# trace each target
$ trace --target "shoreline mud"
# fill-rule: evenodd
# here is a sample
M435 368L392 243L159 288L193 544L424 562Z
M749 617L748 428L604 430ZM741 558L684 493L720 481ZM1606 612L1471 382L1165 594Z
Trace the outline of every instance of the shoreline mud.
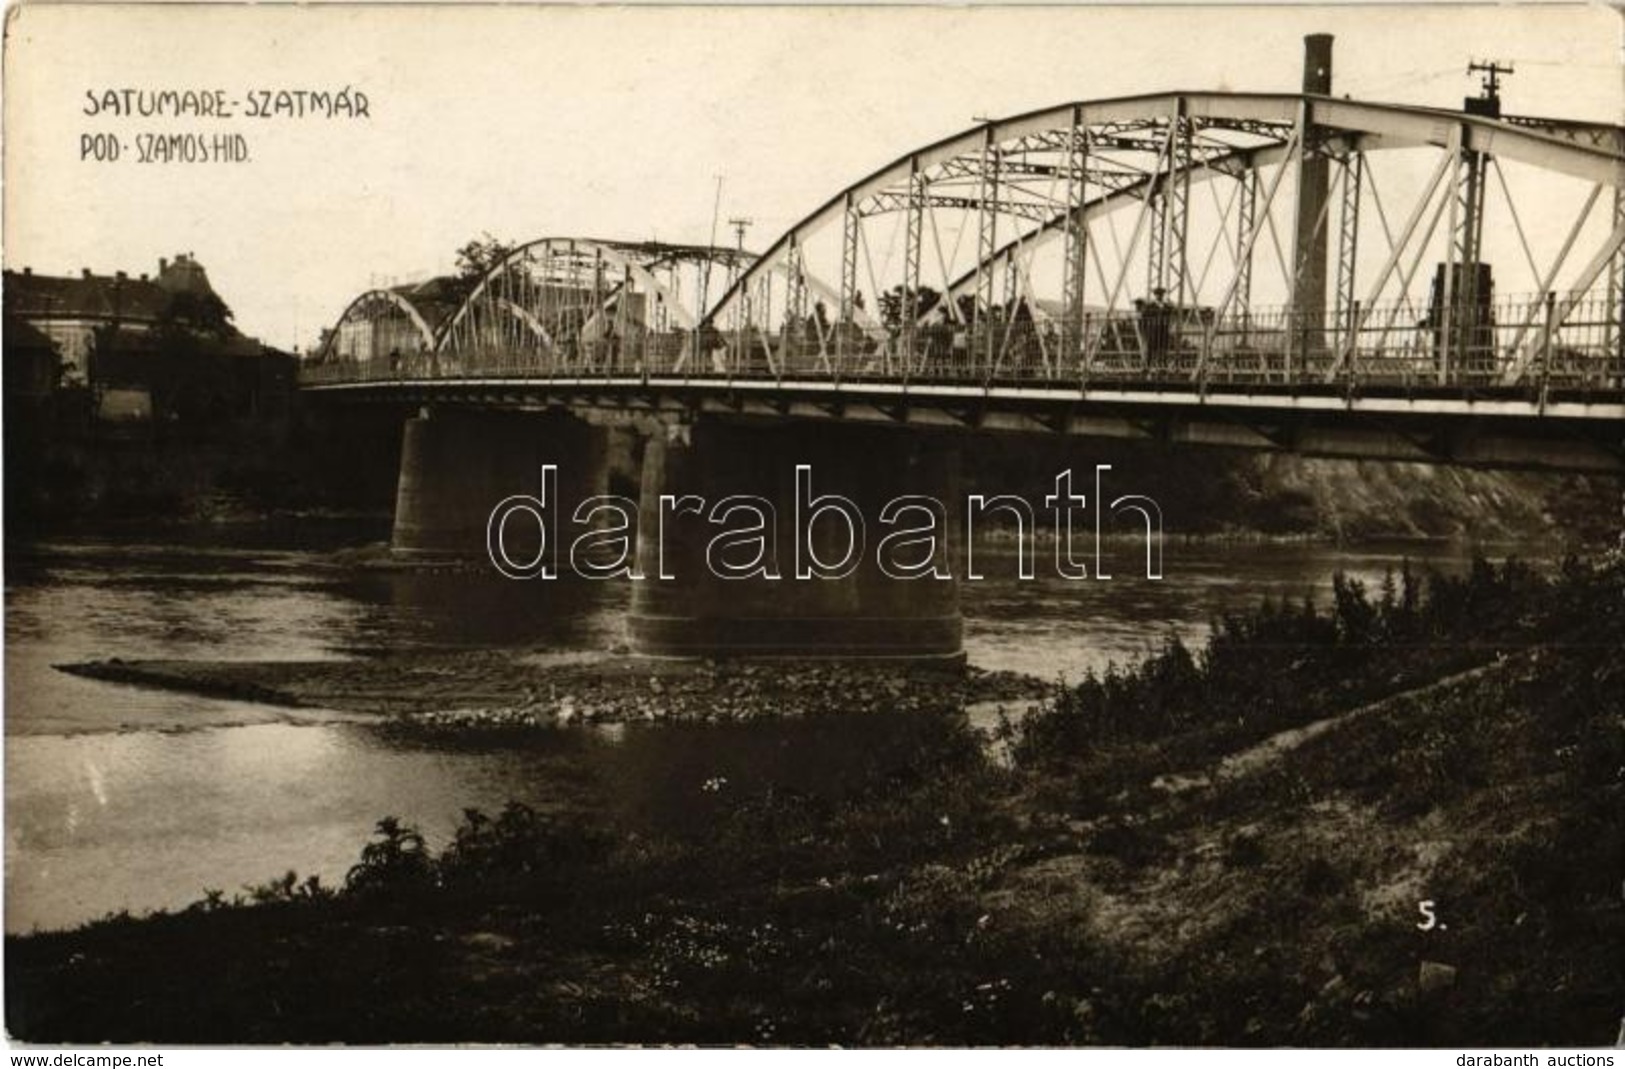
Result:
M55 665L60 672L93 680L287 708L319 709L379 716L389 728L437 734L554 727L578 723L732 721L811 715L839 707L843 716L871 711L954 711L988 703L1036 701L1048 693L1048 682L1011 672L842 661L670 661L614 654L522 655L465 651L400 658L306 661L107 660Z

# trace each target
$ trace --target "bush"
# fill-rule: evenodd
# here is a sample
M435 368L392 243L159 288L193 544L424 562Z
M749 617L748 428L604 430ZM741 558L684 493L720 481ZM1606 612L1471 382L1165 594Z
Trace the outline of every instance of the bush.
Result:
M525 804L509 801L494 820L475 808L465 809L463 822L436 865L440 879L447 886L493 887L553 880L565 868L598 860L609 848L610 838L600 829L568 823L550 815L539 814Z
M319 876L313 874L303 881L299 881L297 873L290 869L283 876L259 885L246 887L251 901L257 904L280 903L302 903L326 900L333 896L335 890L322 884Z
M363 847L360 861L348 871L345 889L352 893L367 895L391 895L432 886L434 879L433 864L422 837L416 828L402 823L392 815L377 822L372 840Z
M1568 561L1553 580L1544 578L1523 562L1508 559L1500 568L1479 557L1461 578L1431 572L1422 580L1408 566L1386 575L1375 597L1363 583L1339 573L1333 577L1331 604L1323 610L1308 599L1298 605L1267 600L1251 613L1230 613L1215 621L1205 648L1193 655L1175 636L1143 664L1127 669L1114 666L1060 690L1021 723L1010 750L1017 763L1029 766L1068 761L1123 743L1157 742L1190 728L1219 732L1227 743L1239 743L1331 716L1490 660L1502 652L1583 628L1590 632L1619 625L1625 569L1617 565L1594 571ZM1449 769L1450 774L1470 779L1471 769Z

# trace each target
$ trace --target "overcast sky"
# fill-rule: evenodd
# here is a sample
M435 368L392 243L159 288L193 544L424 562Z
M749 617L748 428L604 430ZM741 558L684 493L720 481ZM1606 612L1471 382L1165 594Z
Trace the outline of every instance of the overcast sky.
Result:
M368 286L450 270L455 248L483 231L512 241L554 235L703 242L709 238L717 175L724 175L722 218L743 213L756 221L746 243L759 248L838 190L913 148L991 117L1073 100L1170 90L1296 91L1306 32L1335 33L1334 92L1362 99L1456 107L1477 85L1463 73L1470 57L1516 63L1503 94L1507 111L1622 122L1621 16L1602 6L1115 8L627 8L51 6L12 7L6 43L4 264L52 273L154 271L159 257L195 251L244 330L280 346L306 345ZM86 116L86 92L126 88L223 90L240 112L231 122ZM243 133L253 156L247 164L140 165L135 158L140 133ZM255 90L339 90L349 85L368 95L368 119L260 119L242 116ZM129 145L119 162L80 161L82 134L115 133Z

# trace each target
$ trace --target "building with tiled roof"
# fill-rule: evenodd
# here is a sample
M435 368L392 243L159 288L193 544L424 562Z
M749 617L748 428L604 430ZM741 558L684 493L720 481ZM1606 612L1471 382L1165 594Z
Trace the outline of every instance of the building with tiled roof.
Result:
M172 259L160 259L157 275L96 274L85 268L77 277L36 274L30 268L4 271L4 307L7 318L24 321L56 343L66 382L88 382L97 332L116 326L124 344L133 349L153 348L153 336L162 325L177 320L187 325L205 326L186 322L200 310L217 307L222 317L210 326L220 342L222 355L258 355L264 347L239 333L224 320L225 306L213 290L203 266L190 254L181 254Z
M52 352L58 371L49 387L82 398L89 412L103 424L163 425L170 434L210 433L233 422L252 421L285 412L293 391L293 358L241 333L230 322L230 309L213 289L203 266L189 253L159 260L157 275L96 274L84 269L78 276L47 276L28 269L4 271L5 377L39 386L49 371L41 343Z

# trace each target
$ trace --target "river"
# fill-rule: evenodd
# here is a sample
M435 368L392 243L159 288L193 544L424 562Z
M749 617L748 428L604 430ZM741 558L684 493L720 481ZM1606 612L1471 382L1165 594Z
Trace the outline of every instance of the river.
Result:
M230 894L291 869L339 884L379 816L394 815L421 826L432 846L447 840L466 806L495 810L512 798L539 808L603 804L632 822L684 822L725 801L718 781L739 790L766 783L836 793L854 755L882 755L904 729L882 717L559 729L524 747L440 748L383 736L363 717L172 694L72 677L52 666L108 657L307 660L465 647L560 652L601 650L618 640L629 587L623 582L515 583L476 574L378 568L357 552L380 533L365 524L309 521L192 536L77 537L9 549L5 577L5 928L9 933L69 926L116 911L182 907L213 887ZM977 554L987 579L962 588L969 662L1053 679L1137 658L1172 634L1199 643L1214 615L1274 596L1324 595L1335 568L1376 582L1406 557L1454 571L1469 559L1467 546L1422 545L1350 551L1307 545L1168 542L1162 581L1134 578L1125 555L1111 581L1015 580L1011 564Z

